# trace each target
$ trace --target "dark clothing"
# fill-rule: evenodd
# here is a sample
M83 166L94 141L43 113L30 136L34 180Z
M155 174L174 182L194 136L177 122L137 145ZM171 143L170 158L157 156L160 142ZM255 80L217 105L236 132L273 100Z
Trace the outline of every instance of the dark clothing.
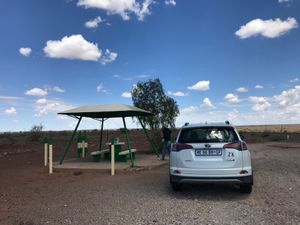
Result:
M165 141L171 141L171 135L172 131L169 129L165 127L163 127L162 129L163 135L164 142Z
M165 127L162 128L163 137L164 145L162 151L162 159L163 161L167 152L169 155L171 143L171 135L172 131L169 129Z

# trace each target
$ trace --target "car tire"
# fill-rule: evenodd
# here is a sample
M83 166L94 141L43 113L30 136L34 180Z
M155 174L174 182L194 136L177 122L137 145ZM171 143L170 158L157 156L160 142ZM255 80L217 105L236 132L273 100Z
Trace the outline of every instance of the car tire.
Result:
M240 187L240 191L241 193L250 194L252 191L252 184L241 184Z
M174 192L175 191L181 191L182 189L182 185L179 183L171 182L171 186Z

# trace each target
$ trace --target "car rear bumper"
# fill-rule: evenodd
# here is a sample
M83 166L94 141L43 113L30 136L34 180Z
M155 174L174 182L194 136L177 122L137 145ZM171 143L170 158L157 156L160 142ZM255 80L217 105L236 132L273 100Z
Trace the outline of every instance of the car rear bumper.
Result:
M236 177L192 177L182 176L170 175L170 181L173 183L216 183L222 183L241 184L249 184L253 185L253 175Z

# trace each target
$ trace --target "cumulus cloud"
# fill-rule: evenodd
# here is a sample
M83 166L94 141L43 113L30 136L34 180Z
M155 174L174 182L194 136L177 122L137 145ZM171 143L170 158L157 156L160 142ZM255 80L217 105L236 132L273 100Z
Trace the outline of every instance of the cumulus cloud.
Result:
M103 21L99 15L98 17L97 17L94 19L90 20L85 23L85 27L90 29L94 29L97 28L100 23L103 22Z
M39 99L35 102L37 103L35 104L42 105L47 103L47 99L43 98Z
M244 93L248 92L248 89L244 87L240 87L235 90L239 93Z
M278 103L281 108L285 108L292 107L295 105L300 104L300 86L295 86L295 88L287 90L288 91L284 91L279 95L275 95L274 98L277 103L278 101Z
M188 95L188 93L184 93L180 91L174 92L168 91L168 94L172 96L181 97L189 96Z
M108 49L107 48L102 58L101 59L101 63L104 65L108 63L112 62L117 59L118 54L114 52L112 52Z
M17 113L16 109L13 107L11 107L7 109L4 111L5 114L10 115L16 115Z
M145 16L151 14L150 10L149 9L150 5L155 1L151 0L146 0L142 3L137 2L139 1L133 0L78 0L77 5L77 6L81 6L87 8L95 8L107 11L108 16L109 15L113 14L117 14L121 16L123 20L129 20L130 18L129 14L133 13L139 18L137 19L143 21Z
M46 45L43 49L47 57L54 58L62 58L72 60L78 60L97 61L101 56L101 50L98 48L97 44L95 44L84 39L82 35L78 34L76 35L66 36L64 37L60 40L51 40L47 41Z
M203 107L209 109L215 109L216 107L211 103L210 99L206 97L205 99L204 97L203 104L202 102L201 107Z
M276 20L271 19L267 20L255 19L249 22L245 25L241 26L239 30L235 32L235 35L242 39L260 35L269 38L275 38L280 36L283 35L288 32L292 29L299 27L295 18L290 18L290 17L286 20L282 20L278 18L274 19Z
M48 94L47 91L39 88L32 88L34 89L27 90L25 93L25 95L32 96L46 96Z
M22 55L26 57L29 57L32 51L32 49L28 47L22 47L19 49L19 53Z
M56 100L52 100L40 99L36 101L35 106L35 116L38 117L49 114L50 113L55 113L67 110L71 108L73 108L73 106L67 104L62 101Z
M263 89L265 87L261 85L257 85L256 84L255 89Z
M176 5L176 1L174 0L165 0L165 4L167 5L171 5L175 6Z
M132 96L131 92L125 92L123 93L122 93L121 97L127 98L131 98Z
M251 108L255 111L267 111L271 106L272 105L268 102L267 98L263 97L251 96L249 98L250 102L254 103L253 107Z
M209 90L210 89L209 84L210 86L210 81L200 81L195 84L191 86L188 86L189 91L190 90L205 91Z
M230 94L227 94L224 98L227 102L232 104L240 102L239 97L238 99L238 95L234 95L233 93L228 93Z

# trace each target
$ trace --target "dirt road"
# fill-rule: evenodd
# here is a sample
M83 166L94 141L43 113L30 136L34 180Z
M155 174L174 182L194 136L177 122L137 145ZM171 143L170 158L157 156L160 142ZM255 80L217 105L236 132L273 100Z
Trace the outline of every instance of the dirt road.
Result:
M126 224L225 224L300 224L300 144L266 143L267 144L249 144L252 154L255 179L254 189L251 195L241 194L237 187L231 186L209 185L185 185L182 192L174 193L169 186L167 166L147 171L119 173L114 178L105 173L84 173L76 176L71 172L57 172L50 176L42 165L42 152L29 152L7 155L0 157L0 225L76 224L80 225L91 224L115 225Z

